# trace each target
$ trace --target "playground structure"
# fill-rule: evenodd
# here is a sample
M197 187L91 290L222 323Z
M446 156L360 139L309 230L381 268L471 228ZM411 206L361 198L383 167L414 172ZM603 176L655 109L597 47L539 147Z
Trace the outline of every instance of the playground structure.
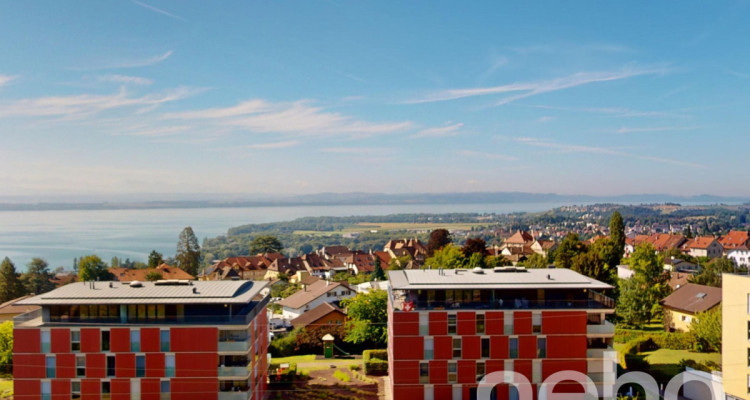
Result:
M323 341L324 353L324 357L327 359L334 358L334 349L340 353L345 356L350 356L350 354L334 344L335 338L330 334L326 334L320 339Z

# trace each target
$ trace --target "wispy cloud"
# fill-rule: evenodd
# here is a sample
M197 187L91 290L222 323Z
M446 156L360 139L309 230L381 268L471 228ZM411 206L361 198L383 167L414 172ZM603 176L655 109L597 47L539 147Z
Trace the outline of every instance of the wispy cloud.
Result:
M609 43L557 43L553 44L547 44L511 47L509 49L515 53L522 55L541 54L570 54L593 53L629 53L633 51L631 48L622 45Z
M166 11L150 5L143 3L139 1L133 0L133 3L137 5L145 8L160 14L167 16L171 18L180 20L184 22L187 22L184 18Z
M444 137L455 136L459 135L464 124L460 123L451 124L450 122L443 125L445 126L424 129L418 132L411 136L411 138L427 138Z
M136 127L131 128L124 134L133 136L156 137L162 137L171 136L183 133L189 130L191 128L188 126L167 126L165 127L152 128L144 127L140 128Z
M170 50L160 55L144 58L137 58L125 60L120 60L97 63L91 63L88 65L70 68L70 69L80 71L102 70L109 69L124 69L151 66L162 62L169 58L174 52Z
M2 86L17 78L15 76L3 75L0 74L0 86Z
M328 153L350 155L383 155L392 154L395 150L394 148L386 147L330 147L326 148L323 148L318 151Z
M135 76L117 75L106 75L98 77L98 81L118 83L121 84L144 85L150 85L154 83L154 81L150 79Z
M499 160L513 161L518 159L518 157L501 154L497 153L483 152L468 150L459 150L454 153L460 156L464 157L475 158L479 158Z
M690 116L681 112L688 111L688 109L665 111L644 111L636 110L624 107L571 107L544 105L524 105L518 104L518 106L560 111L575 112L598 114L615 117L662 117L683 118L687 118Z
M359 120L351 116L326 111L322 108L311 105L310 101L303 101L275 103L260 99L255 99L240 103L236 106L174 113L164 115L165 119L203 120L224 126L229 126L239 129L259 133L279 133L295 136L333 136L337 135L357 137L399 132L411 128L413 124L407 121L388 123L377 123Z
M746 73L728 69L725 70L727 74L742 78L746 79L750 79L750 73Z
M551 121L555 119L557 117L549 116L543 116L539 118L538 117L537 122L542 123L550 122Z
M632 133L656 132L675 131L683 131L700 129L702 127L696 126L673 126L651 127L647 127L633 128L624 126L617 130L617 133L623 134Z
M510 103L514 101L544 93L552 92L593 83L621 80L644 75L664 74L669 70L664 67L643 68L629 67L619 71L609 72L583 72L564 77L548 80L514 83L500 86L445 90L431 94L420 99L410 101L406 103L426 103L453 100L470 97L518 93L513 95L508 95L494 104L501 105Z
M273 149L286 148L296 146L302 142L294 140L289 141L283 141L267 143L253 144L244 146L245 148L250 149Z

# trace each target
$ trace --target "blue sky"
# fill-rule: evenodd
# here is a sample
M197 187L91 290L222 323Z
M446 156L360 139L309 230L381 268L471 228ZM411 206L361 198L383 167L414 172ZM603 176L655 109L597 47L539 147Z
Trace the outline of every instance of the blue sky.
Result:
M4 1L0 17L0 195L11 196L159 193L206 193L289 194L327 192L426 192L519 191L608 195L630 193L750 195L747 173L750 72L748 2L445 2L321 1L287 2L119 1Z

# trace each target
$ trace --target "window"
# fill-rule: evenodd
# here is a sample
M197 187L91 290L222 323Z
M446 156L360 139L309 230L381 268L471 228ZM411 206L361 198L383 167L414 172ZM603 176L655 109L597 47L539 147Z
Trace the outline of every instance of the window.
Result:
M134 379L133 379L129 382L131 382L130 387L131 385L130 392L130 399L133 400L140 400L141 398L140 394L141 394L140 380Z
M454 338L452 342L453 351L452 356L453 354L453 358L461 358L461 345L462 341L461 338Z
M162 380L160 386L160 399L162 400L166 400L170 399L170 394L171 390L170 385L170 381L166 380Z
M427 363L420 363L420 384L425 384L429 383L429 364Z
M84 355L80 355L76 356L76 373L77 377L84 377L85 375L86 368L85 367L86 364Z
M170 351L170 331L168 330L161 330L160 333L160 349L162 352L166 352Z
M51 382L49 381L42 381L41 384L41 395L42 400L50 400L51 398Z
M71 330L70 334L71 342L71 351L75 352L80 351L80 331L76 330Z
M510 385L509 388L509 400L519 400L520 395L519 392L518 388L514 385Z
M746 351L748 351L747 355L748 359L748 367L750 367L750 348L748 348L748 350Z
M55 371L56 361L55 356L47 356L45 360L46 373L46 377L49 378L55 378L55 374L56 370Z
M462 386L454 386L452 389L453 393L452 398L454 400L463 400L463 390Z
M507 335L512 335L513 333L513 313L511 312L505 312L504 315L504 334Z
M41 331L41 351L44 353L48 353L51 351L50 344L50 331Z
M81 398L81 382L79 381L71 381L71 399L74 400L80 400Z
M546 338L541 337L537 339L537 358L546 358Z
M427 360L432 360L434 356L434 339L432 338L425 338L424 343L424 359Z
M457 363L455 362L449 362L448 365L448 382L451 383L455 383L457 379Z
M106 370L108 378L109 377L114 377L115 375L115 356L107 356L106 361L106 366L107 370Z
M509 358L514 359L518 358L518 338L510 338L509 341Z
M108 381L102 381L101 384L101 392L100 399L103 400L108 400L110 399L111 389L111 383Z
M448 334L456 334L456 315L454 314L449 314L448 317Z
M542 314L537 312L532 314L532 333L533 333L537 334L542 332Z
M503 370L506 371L510 372L514 371L514 361L512 360L505 360L504 362L504 366Z
M476 333L479 334L483 334L485 331L485 315L483 314L477 314L476 317Z
M477 362L476 365L476 376L478 382L485 374L485 362Z
M145 356L143 355L137 355L136 358L136 377L144 377L145 375L145 371L146 367L145 362Z
M490 356L490 338L481 338L481 357L484 358L489 358Z
M168 377L174 377L175 375L175 356L173 355L166 355L165 358L165 376Z
M419 331L421 336L427 336L429 333L429 325L428 314L424 313L420 313L419 316Z
M542 382L542 365L541 360L532 360L532 383L538 384Z
M109 351L110 349L110 331L106 330L102 330L101 333L101 347L102 351Z
M140 331L138 330L131 330L130 335L130 351L133 352L139 352L140 350Z

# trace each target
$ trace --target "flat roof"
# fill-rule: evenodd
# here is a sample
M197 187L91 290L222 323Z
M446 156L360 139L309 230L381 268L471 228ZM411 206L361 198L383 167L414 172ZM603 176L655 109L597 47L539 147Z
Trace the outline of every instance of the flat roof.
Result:
M52 291L17 302L16 305L40 305L107 304L241 304L250 302L268 285L268 281L194 281L166 284L162 282L141 282L142 287L133 287L126 283L114 281L87 282L77 282L68 284Z
M403 270L387 271L392 289L397 290L440 289L579 289L612 289L612 286L568 269L516 269L511 268L482 269L480 273L467 269L455 269Z

